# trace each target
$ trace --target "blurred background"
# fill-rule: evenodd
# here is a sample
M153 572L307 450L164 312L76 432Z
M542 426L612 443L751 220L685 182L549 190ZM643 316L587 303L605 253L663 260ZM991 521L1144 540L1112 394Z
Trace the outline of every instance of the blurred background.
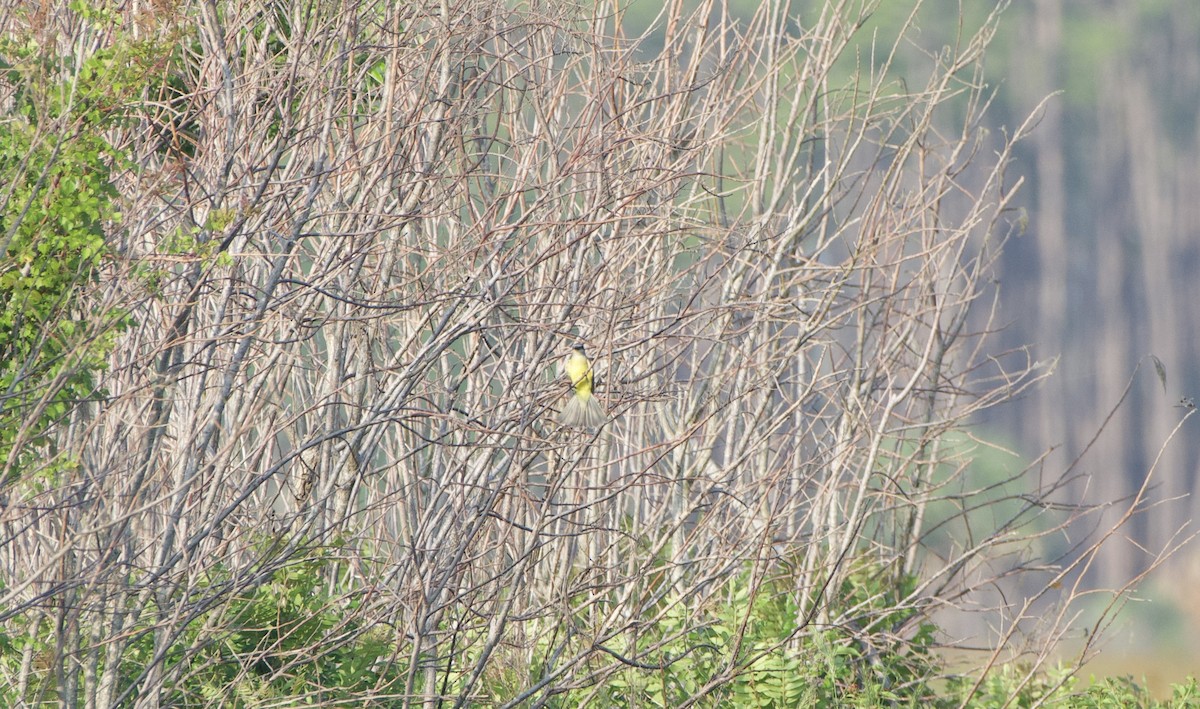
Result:
M1147 575L1111 630L1103 654L1090 668L1100 674L1131 674L1157 688L1200 670L1200 545L1183 543L1195 532L1198 421L1189 419L1173 434L1190 410L1177 405L1182 398L1200 397L1196 327L1200 285L1200 4L1192 0L1017 0L1007 7L986 61L995 98L989 114L992 130L1011 133L1032 115L1038 123L1030 139L1019 144L1009 177L1025 177L1016 201L1026 212L1015 217L1026 229L1008 243L1003 259L998 320L1006 327L993 342L999 351L1027 348L1029 358L1051 364L1051 374L1038 387L995 409L981 423L981 435L1016 452L1028 466L1050 450L1042 465L1055 472L1074 464L1077 476L1067 497L1078 503L1128 500L1140 489L1152 467L1151 489L1142 512L1111 542L1081 580L1088 588L1113 589L1149 570L1164 551L1179 547L1161 567ZM913 50L931 53L954 41L959 30L930 4L919 12L918 25L930 44ZM1076 543L1081 535L1103 533L1128 507L1120 503L1092 520L1092 529L1073 529L1050 545ZM876 18L881 29L903 22L913 3L884 1ZM1150 354L1160 359L1167 376L1163 385ZM995 5L980 1L975 9L980 19ZM1098 606L1111 598L1098 592Z
M1096 588L1112 588L1146 570L1160 553L1186 540L1196 529L1197 421L1188 419L1172 438L1172 431L1190 410L1175 405L1200 393L1196 335L1200 231L1200 3L1184 0L1129 0L1117 2L1026 0L1010 5L988 62L998 93L991 115L997 129L1019 123L1051 92L1031 140L1020 146L1014 172L1028 178L1017 200L1028 210L1028 231L1008 245L1003 265L1000 320L1009 323L1001 339L1009 346L1029 345L1034 359L1059 358L1052 375L1026 397L994 410L987 427L1010 440L1027 461L1053 447L1047 466L1059 468L1080 457L1077 500L1114 500L1133 496L1154 466L1150 504L1098 562L1085 581ZM1196 544L1185 544L1145 580L1114 631L1103 662L1156 683L1198 672L1200 657L1194 638L1200 626L1200 558ZM1159 357L1167 374L1165 386L1160 385L1150 354Z
M1002 262L998 321L1006 327L990 341L995 352L1042 362L1050 374L1039 386L988 412L975 434L1016 454L1011 461L976 461L984 468L1038 466L1056 474L1072 466L1076 477L1063 501L1088 504L1125 500L1092 517L1089 526L1044 539L1047 559L1105 531L1121 516L1154 467L1146 502L1083 575L1079 583L1096 590L1097 610L1113 600L1103 589L1116 589L1149 570L1170 550L1170 557L1144 579L1108 633L1103 655L1088 668L1099 674L1129 674L1157 689L1200 671L1200 545L1185 543L1196 530L1197 425L1180 399L1200 398L1196 323L1200 294L1200 3L1195 0L1030 0L961 2L953 8L910 0L879 0L854 57L845 57L852 70L870 64L870 40L886 50L905 22L916 22L915 43L899 45L900 67L938 61L941 49L969 36L993 12L1001 12L1001 22L985 60L993 101L987 116L990 131L1011 136L1028 120L1037 123L1031 137L1018 144L1009 179L1023 178L1012 220L1022 231L1008 243ZM652 25L661 3L634 0L625 24L635 32ZM824 0L795 0L796 32L825 8ZM751 16L758 0L730 0L731 12ZM1160 380L1152 355L1161 362L1166 382ZM967 20L960 26L959 4Z

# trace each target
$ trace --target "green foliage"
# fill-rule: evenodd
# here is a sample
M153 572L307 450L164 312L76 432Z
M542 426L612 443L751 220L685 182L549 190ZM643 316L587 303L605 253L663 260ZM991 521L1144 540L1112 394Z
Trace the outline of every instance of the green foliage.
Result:
M401 667L391 660L396 641L389 633L370 628L360 618L362 595L336 596L328 592L328 576L337 570L327 555L318 554L276 570L266 581L249 591L198 615L168 649L163 665L167 676L181 676L163 702L171 706L245 706L265 702L286 702L289 698L304 697L314 703L363 705L372 695L395 690L405 677ZM9 677L17 675L25 648L32 648L35 657L48 657L57 652L53 630L44 622L38 632L14 636L0 634L0 666ZM155 655L152 626L142 625L141 634L120 657L120 689L129 689ZM12 688L0 689L0 704L7 706L41 697L42 701L59 700L54 675L48 668L38 669L25 695L18 697ZM194 594L201 598L207 593L225 596L230 579L214 579Z
M30 472L40 456L44 475L71 463L50 449L50 432L79 402L104 396L95 386L94 375L104 368L116 334L130 324L127 312L100 309L88 295L98 281L99 268L108 256L106 233L120 224L119 196L112 182L112 171L129 167L129 158L107 140L126 122L127 108L176 74L168 69L179 55L166 39L134 42L118 32L111 44L82 59L29 39L0 41L0 70L14 91L9 119L0 124L0 310L0 460L9 481ZM114 28L121 18L104 3L75 2L71 7L82 22Z
M636 635L607 643L606 663L617 655L632 661L594 685L546 698L546 706L672 707L708 688L698 706L793 707L1068 707L1074 709L1118 707L1200 707L1200 689L1195 680L1174 687L1172 700L1158 701L1130 679L1107 679L1085 688L1063 667L1040 674L1020 665L1007 665L990 672L973 692L975 678L957 677L937 685L933 680L946 672L932 651L935 628L901 606L916 580L894 576L864 564L838 588L833 605L858 611L862 620L804 631L795 592L783 578L755 585L749 572L738 576L721 597L692 608L684 599L667 598L647 611ZM277 705L298 697L322 705L399 706L407 668L393 656L400 640L391 626L371 624L364 616L361 594L332 594L328 578L336 575L336 561L320 552L276 570L265 581L241 594L229 591L233 579L220 570L193 595L230 598L197 615L166 653L164 671L179 678L163 701L175 707ZM46 659L58 652L50 623L26 634L0 633L0 665L7 676L15 676L27 649L35 659L35 677L22 697L12 687L0 689L0 704L62 701ZM543 638L532 649L533 664L522 660L523 653L497 652L476 698L487 704L507 702L553 668L551 641ZM152 623L144 625L121 659L120 687L129 688L153 657ZM440 672L438 693L456 694L477 657L478 638L463 636L459 641L471 648L455 656L455 670ZM908 641L872 646L867 634L873 629L895 630L915 622Z
M977 680L973 677L956 677L947 682L946 703L952 705L965 704L972 707L999 707L1007 705L1015 708L1036 706L1054 696L1065 697L1070 695L1076 680L1062 668L1056 668L1044 674L1031 673L1027 666L1016 663L1005 665L989 673L975 690L971 691Z
M1194 681L1175 687L1175 700L1156 704L1145 689L1128 680L1106 680L1083 690L1066 667L1038 673L1018 664L1001 666L988 674L974 691L974 676L937 681L948 672L933 650L936 628L904 603L916 585L916 578L895 576L872 564L861 564L831 596L832 613L846 612L856 619L831 628L803 628L795 591L783 578L754 585L748 572L737 577L721 597L694 608L683 599L668 597L646 612L648 616L660 611L657 621L640 623L636 634L605 645L625 665L593 687L584 687L549 698L546 705L561 708L589 706L634 707L674 707L707 689L698 706L793 707L1034 707L1196 706L1200 691ZM554 667L538 665L517 667L521 658L513 657L513 666L496 669L483 694L491 702L503 704ZM532 657L545 658L553 654L550 642L542 640L533 648ZM869 645L890 632L894 642L884 646ZM907 641L894 641L897 632L907 634Z
M0 48L8 80L17 88L13 118L0 125L0 200L0 361L0 465L8 462L10 479L28 467L34 455L48 444L47 430L66 417L77 401L96 396L93 374L104 367L114 334L127 322L123 314L99 312L83 298L87 288L97 281L98 268L106 253L105 226L120 220L115 206L117 194L110 181L111 166L121 158L101 136L110 120L99 99L123 88L106 69L115 60L109 55L98 56L83 65L71 86L53 83L55 65L38 46L10 44Z
M1129 676L1119 678L1107 678L1100 682L1094 684L1084 692L1061 701L1060 705L1081 709L1118 709L1126 707L1143 707L1147 709L1164 706L1161 702L1156 702L1147 690L1138 686Z
M238 705L252 698L256 701L304 696L315 702L347 701L396 684L403 675L389 659L394 645L388 634L371 630L358 618L363 596L338 597L329 593L327 575L334 570L332 561L320 555L277 570L270 579L247 595L235 599L220 611L221 624L213 624L211 613L193 623L187 636L176 645L180 649L200 645L204 648L197 655L178 654L170 660L193 668L187 681L178 688L172 704L199 705L219 698L224 705Z
M1163 701L1155 699L1147 689L1138 685L1131 677L1109 678L1094 683L1086 691L1055 698L1049 705L1055 707L1067 707L1071 709L1122 709L1126 707L1139 707L1143 709L1195 709L1200 706L1200 689L1195 678L1173 686L1171 699Z
M844 609L856 622L818 629L805 621L797 592L786 576L757 583L748 571L737 576L723 592L700 604L669 595L647 610L647 622L636 624L637 629L604 645L624 665L592 687L587 687L552 698L551 707L607 706L612 707L674 706L704 691L701 706L789 707L802 706L913 706L934 696L925 679L933 674L933 625L919 622L916 611L900 606L916 579L904 578L895 586L892 576L871 565L864 565L829 596L835 614ZM497 673L507 681L489 686L487 694L498 703L512 698L521 685L522 673L514 670ZM869 633L886 627L891 632L901 632L912 622L907 641L893 641L886 647L872 646ZM539 658L552 654L547 640L532 651ZM535 675L553 668L535 668Z
M1195 677L1190 677L1186 682L1174 685L1172 688L1172 697L1170 706L1177 707L1186 707L1189 709L1195 709L1200 706L1200 684Z
M970 692L976 679L959 677L949 682L940 702L948 706L963 706L980 708L1009 707L1016 709L1040 706L1062 709L1123 709L1130 706L1145 709L1195 709L1200 707L1200 689L1195 678L1173 686L1171 700L1156 700L1147 689L1139 685L1130 677L1112 677L1093 681L1087 688L1080 688L1081 681L1066 668L1058 667L1045 672L1030 672L1029 667L1019 664L1009 664L989 673L976 691Z

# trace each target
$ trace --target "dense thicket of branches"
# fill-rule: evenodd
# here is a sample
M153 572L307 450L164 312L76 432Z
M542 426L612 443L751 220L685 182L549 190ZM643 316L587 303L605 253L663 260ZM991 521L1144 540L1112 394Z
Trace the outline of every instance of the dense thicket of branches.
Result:
M59 91L100 111L122 218L107 224L107 254L74 291L87 312L122 313L92 400L54 421L33 462L10 454L0 516L0 613L9 634L54 639L3 670L15 688L102 705L135 700L150 706L200 681L233 693L368 642L381 646L356 697L506 703L609 690L630 673L651 676L708 652L714 672L675 698L686 703L717 692L764 657L822 636L870 658L903 651L931 611L986 603L999 574L1044 563L1027 553L1057 522L1040 521L1058 479L1014 473L1011 480L973 478L963 421L1028 384L1030 369L987 350L992 265L1008 229L1002 218L1014 187L1002 175L1015 135L986 135L978 123L987 102L978 67L995 19L929 56L857 36L871 5L843 1L797 18L772 1L738 24L721 4L665 7L654 40L623 34L619 8L490 2L243 2L129 5L114 13L9 11L5 36L30 36L59 59L53 76L64 87L103 83L102 99ZM576 340L588 343L611 421L598 432L561 430L554 417L569 391L556 366ZM336 613L301 653L282 650L309 628L250 617L248 609L299 567L320 578L303 593ZM774 647L743 645L754 609L741 594L786 596L792 617ZM692 641L719 608L746 609L725 640ZM1024 599L996 615L996 645L1012 641ZM231 628L259 631L259 643L233 647ZM903 82L890 65L900 49L909 57ZM99 69L80 70L95 53L116 58ZM94 319L85 346L115 319ZM218 690L186 701L233 701ZM292 689L326 702L315 683ZM218 682L231 657L241 669Z

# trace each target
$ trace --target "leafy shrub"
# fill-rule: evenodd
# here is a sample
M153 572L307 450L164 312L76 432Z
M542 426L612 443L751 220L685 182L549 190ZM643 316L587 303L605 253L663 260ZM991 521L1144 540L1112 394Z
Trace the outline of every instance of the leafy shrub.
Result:
M45 50L33 44L0 46L0 60L7 81L16 88L12 117L0 124L0 298L0 464L5 464L9 479L27 471L49 443L48 429L65 418L79 402L99 396L93 377L104 367L116 333L129 323L123 312L105 312L86 298L88 288L97 282L100 264L109 252L105 238L107 224L118 222L117 192L111 182L111 169L122 157L103 137L103 130L116 119L101 96L111 96L113 56L100 54L81 67L75 91L46 81L53 74Z
M263 583L197 615L166 652L162 662L165 676L176 678L163 701L172 706L244 706L301 697L312 703L368 703L375 695L394 693L404 676L403 667L392 660L394 642L389 631L374 628L361 618L363 595L336 596L328 591L328 577L337 567L327 556L317 554L275 570ZM13 636L0 633L0 666L9 677L17 674L25 652L36 658L56 652L53 628L43 622L27 635ZM136 698L136 684L155 657L151 627L134 630L140 635L122 657L119 678L120 688ZM36 671L23 696L12 688L0 689L0 703L7 705L43 701L74 703L62 693L51 671ZM192 593L200 605L209 597L225 597L231 580L215 578Z

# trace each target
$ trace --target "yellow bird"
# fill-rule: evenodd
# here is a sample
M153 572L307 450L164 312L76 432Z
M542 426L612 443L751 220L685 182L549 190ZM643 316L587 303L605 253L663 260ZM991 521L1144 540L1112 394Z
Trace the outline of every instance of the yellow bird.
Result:
M607 415L603 408L593 394L594 383L592 365L585 353L584 344L576 344L572 353L565 362L563 368L571 382L574 392L559 417L560 423L565 426L581 428L598 428L605 422Z

